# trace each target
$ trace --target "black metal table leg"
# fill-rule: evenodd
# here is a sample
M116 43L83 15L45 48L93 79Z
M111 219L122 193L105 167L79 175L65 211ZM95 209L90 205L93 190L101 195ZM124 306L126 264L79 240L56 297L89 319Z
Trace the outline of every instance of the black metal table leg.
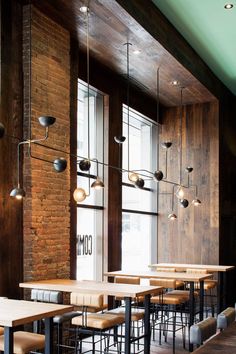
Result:
M193 325L194 321L195 303L194 305L194 282L192 281L190 282L190 286L189 303L189 310L190 314L189 319L189 327L191 327ZM193 350L193 344L189 343L189 351L192 352Z
M148 295L145 295L144 306L145 310L144 321L144 335L145 333L144 342L144 354L149 354L150 352L150 339L151 335L150 324L150 294L146 294Z
M130 297L126 297L124 298L125 302L125 354L130 354L130 350L131 344L130 340L131 332L131 299Z
M13 352L13 328L11 327L4 327L4 353L7 354L12 354Z
M223 272L218 272L218 281L217 298L217 313L219 314L222 310L222 301L224 294L223 295L224 289L224 285Z
M222 276L223 279L222 284L222 306L221 311L225 309L226 307L226 297L227 281L227 272L222 272L223 275Z
M53 352L53 318L46 318L45 321L45 354L52 354Z
M200 314L199 316L201 322L203 320L204 308L204 281L200 281Z

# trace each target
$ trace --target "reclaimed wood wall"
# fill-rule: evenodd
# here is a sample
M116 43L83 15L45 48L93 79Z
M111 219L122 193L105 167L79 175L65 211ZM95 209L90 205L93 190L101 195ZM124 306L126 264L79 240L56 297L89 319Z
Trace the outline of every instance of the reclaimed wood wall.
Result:
M190 183L198 186L199 192L198 196L202 202L201 206L195 207L191 204L185 209L179 206L178 199L174 196L174 211L178 217L176 221L169 221L167 217L171 210L171 205L172 195L167 193L171 193L172 189L171 185L160 182L160 186L158 228L158 262L172 262L212 264L218 264L219 260L219 130L218 126L219 120L218 103L216 102L186 106L183 108L182 131L182 159L183 163L182 168L182 184L187 185L187 173L183 170L188 166L195 168L190 175ZM162 111L162 117L163 127L160 136L160 141L171 141L173 144L168 153L168 161L167 168L169 180L179 183L180 159L181 152L180 145L180 136L181 108L168 108ZM165 162L165 152L160 147L160 168L164 170ZM195 195L193 188L189 191L185 190L187 199L191 202Z

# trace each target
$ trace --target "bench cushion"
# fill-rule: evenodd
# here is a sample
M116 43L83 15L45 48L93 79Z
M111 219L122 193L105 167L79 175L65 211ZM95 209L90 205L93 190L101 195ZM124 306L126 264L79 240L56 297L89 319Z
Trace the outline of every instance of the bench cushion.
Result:
M232 307L228 307L228 308L221 312L217 317L217 328L222 329L224 329L228 327L229 325L230 324L235 321L235 309Z
M190 343L200 345L206 340L216 333L216 319L212 317L210 317L206 319L196 324L195 324L190 327Z

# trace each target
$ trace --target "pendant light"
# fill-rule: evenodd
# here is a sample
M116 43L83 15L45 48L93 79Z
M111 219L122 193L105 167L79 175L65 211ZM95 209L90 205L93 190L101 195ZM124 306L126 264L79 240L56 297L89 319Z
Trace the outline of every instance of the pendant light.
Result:
M172 195L171 208L171 212L168 216L168 219L171 221L175 221L177 218L177 216L174 212L174 193L175 185L173 185L172 190Z
M99 177L99 170L98 166L99 162L98 159L91 159L90 154L90 56L89 33L89 7L83 6L79 9L82 13L86 13L87 25L86 41L87 49L87 113L88 135L88 154L87 158L83 159L79 162L79 167L81 171L85 172L89 171L88 186L88 194L84 189L80 187L76 188L73 194L74 200L77 202L81 202L85 200L90 194L90 174L91 162L96 162L96 180L92 183L91 188L98 190L104 188L104 183ZM125 137L120 137L120 141L125 140Z
M86 14L87 24L86 42L87 52L87 113L88 135L88 158L84 159L79 162L79 167L81 171L89 171L91 166L90 157L90 99L89 101L90 94L90 90L89 63L89 56L90 58L89 47L89 7L83 6L80 9L81 12ZM90 194L90 176L88 182L89 187L89 191L87 194L86 192L83 188L79 187L76 188L73 194L74 199L77 203L80 202L84 201Z
M128 144L128 179L134 184L136 188L140 188L141 189L143 188L145 183L143 178L140 177L139 174L134 171L130 171L130 109L129 105L130 91L130 72L129 53L129 49L132 44L128 42L124 44L126 46L127 52L126 50L127 58L127 124L128 130L127 134L128 138L127 142Z
M180 113L180 156L179 175L179 186L176 192L176 197L181 200L187 200L185 199L184 198L185 193L184 191L184 187L182 184L182 158L183 160L182 151L182 130L183 112L183 93L184 87L181 87L180 92L180 107L181 105ZM182 207L186 207L183 205L185 205L189 204L185 202L180 203Z
M159 123L159 117L160 101L159 97L160 93L160 70L158 66L157 73L157 108L157 123ZM158 150L157 166L158 164L157 169L153 174L153 179L157 182L161 181L162 180L164 176L163 172L159 169L159 152ZM159 134L159 129L157 131L157 140L158 142ZM159 127L159 125L157 126Z
M96 172L97 177L95 181L92 183L91 188L94 188L95 190L99 190L103 188L104 188L104 184L102 180L98 177L98 161L97 159L93 159L96 161L97 170L97 174Z

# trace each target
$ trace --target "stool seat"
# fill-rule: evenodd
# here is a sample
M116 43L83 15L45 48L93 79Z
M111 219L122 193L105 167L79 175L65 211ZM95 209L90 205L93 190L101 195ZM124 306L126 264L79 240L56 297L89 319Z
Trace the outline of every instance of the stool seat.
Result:
M2 327L0 327L0 335L4 334L4 328Z
M102 329L100 330L107 329L121 324L125 321L124 320L123 316L114 315L105 313L107 314L87 314L86 318L83 317L85 316L78 316L73 318L72 320L72 324L75 325L82 327L86 327L98 329Z
M138 321L143 319L144 317L144 311L143 309L133 308L131 310L131 321ZM114 309L113 309L109 311L109 314L114 314L118 315L123 316L123 319L125 319L125 308L123 307L119 307Z
M168 294L164 294L162 297L156 296L151 297L151 303L156 304L174 305L179 305L185 302L186 300L186 298L178 295L170 295L167 293Z
M185 298L185 301L188 301L189 299L189 291L187 290L173 290L171 291L170 291L166 294L173 296L181 296ZM198 296L198 292L196 291L194 291L194 297L197 297Z
M22 331L18 331L13 333L14 343L14 348L13 350L14 354L24 354L34 350L43 349L45 345L45 336L40 334L33 333ZM0 351L4 351L4 335L3 335L1 336L0 337Z
M62 315L58 315L53 317L53 323L57 324L61 324L67 321L69 321L73 318L81 314L77 311L72 311L67 313L66 313Z

